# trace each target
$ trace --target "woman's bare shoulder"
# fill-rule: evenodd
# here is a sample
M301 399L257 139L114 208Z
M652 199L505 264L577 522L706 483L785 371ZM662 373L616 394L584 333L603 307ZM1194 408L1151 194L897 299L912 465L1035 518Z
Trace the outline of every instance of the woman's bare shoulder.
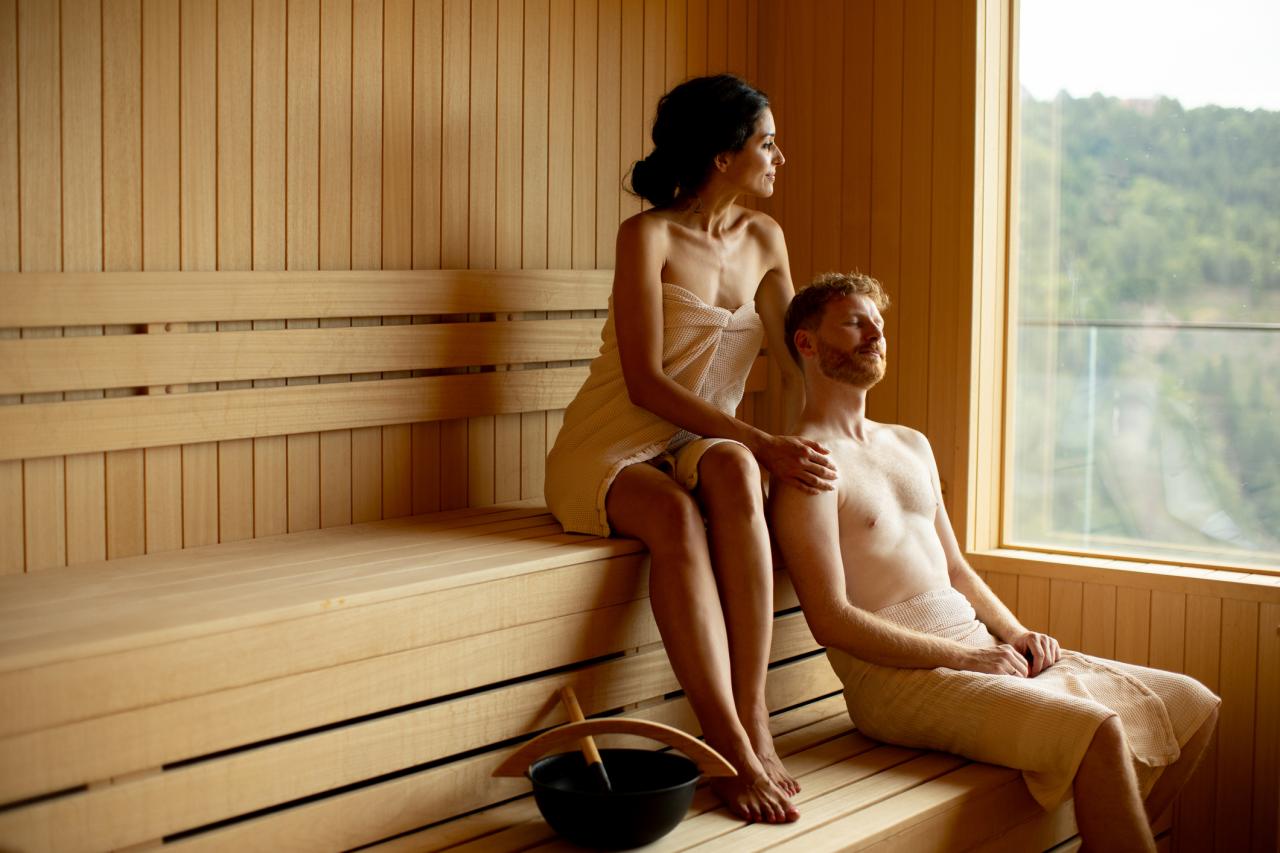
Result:
M646 242L666 238L671 220L661 210L649 209L626 218L619 226L618 233L618 241Z

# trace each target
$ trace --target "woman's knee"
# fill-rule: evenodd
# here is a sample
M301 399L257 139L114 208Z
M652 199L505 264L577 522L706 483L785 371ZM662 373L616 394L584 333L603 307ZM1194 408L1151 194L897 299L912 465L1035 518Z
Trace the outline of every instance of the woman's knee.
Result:
M745 497L761 497L761 478L759 466L755 458L747 448L735 442L723 442L709 449L699 461L698 472L700 488L704 495L712 499L720 495L731 496L740 501Z
M685 491L674 488L654 496L647 509L648 521L646 525L649 535L643 537L651 552L684 552L703 545L706 537L705 526L700 509L694 500Z

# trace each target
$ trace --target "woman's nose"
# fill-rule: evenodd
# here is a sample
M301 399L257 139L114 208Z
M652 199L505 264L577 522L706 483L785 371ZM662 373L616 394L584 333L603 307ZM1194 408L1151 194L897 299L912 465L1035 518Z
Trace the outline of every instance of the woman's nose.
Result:
M785 158L779 148L775 146L774 151L774 155L773 161L776 166L779 166L785 163Z

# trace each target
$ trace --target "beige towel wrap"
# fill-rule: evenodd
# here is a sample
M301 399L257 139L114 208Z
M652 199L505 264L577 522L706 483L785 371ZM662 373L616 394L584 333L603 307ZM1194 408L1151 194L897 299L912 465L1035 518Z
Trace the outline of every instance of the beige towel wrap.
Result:
M609 535L605 504L608 489L621 468L678 447L697 438L656 415L631 403L621 368L611 303L610 315L603 329L600 355L592 362L587 380L565 412L564 422L546 462L545 496L549 507L567 531ZM663 283L663 370L667 376L724 412L732 414L741 400L750 368L760 349L763 334L761 321L750 302L734 310L706 304L694 294L674 284Z
M870 664L831 648L827 655L843 684L850 715L860 730L872 737L899 745L953 752L976 760L1021 769L1030 794L1047 809L1068 797L1079 764L1097 728L1106 718L1118 714L1126 734L1144 796L1159 776L1160 769L1178 759L1181 748L1221 701L1200 683L1186 676L1063 650L1061 660L1033 679L992 675L948 669L898 669ZM882 618L908 628L979 647L997 645L964 596L953 588L929 592L877 612Z

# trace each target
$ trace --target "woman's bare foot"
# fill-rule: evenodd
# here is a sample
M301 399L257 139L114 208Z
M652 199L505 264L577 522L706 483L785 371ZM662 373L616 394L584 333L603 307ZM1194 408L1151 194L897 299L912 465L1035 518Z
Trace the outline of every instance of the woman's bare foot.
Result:
M787 772L779 756L770 748L768 752L757 751L756 755L762 766L766 775L775 786L788 797L793 797L799 793L801 789L799 782Z
M786 796L776 787L767 775L762 773L750 781L745 775L712 780L711 787L713 791L737 817L748 822L783 823L795 821L799 816L799 812Z

